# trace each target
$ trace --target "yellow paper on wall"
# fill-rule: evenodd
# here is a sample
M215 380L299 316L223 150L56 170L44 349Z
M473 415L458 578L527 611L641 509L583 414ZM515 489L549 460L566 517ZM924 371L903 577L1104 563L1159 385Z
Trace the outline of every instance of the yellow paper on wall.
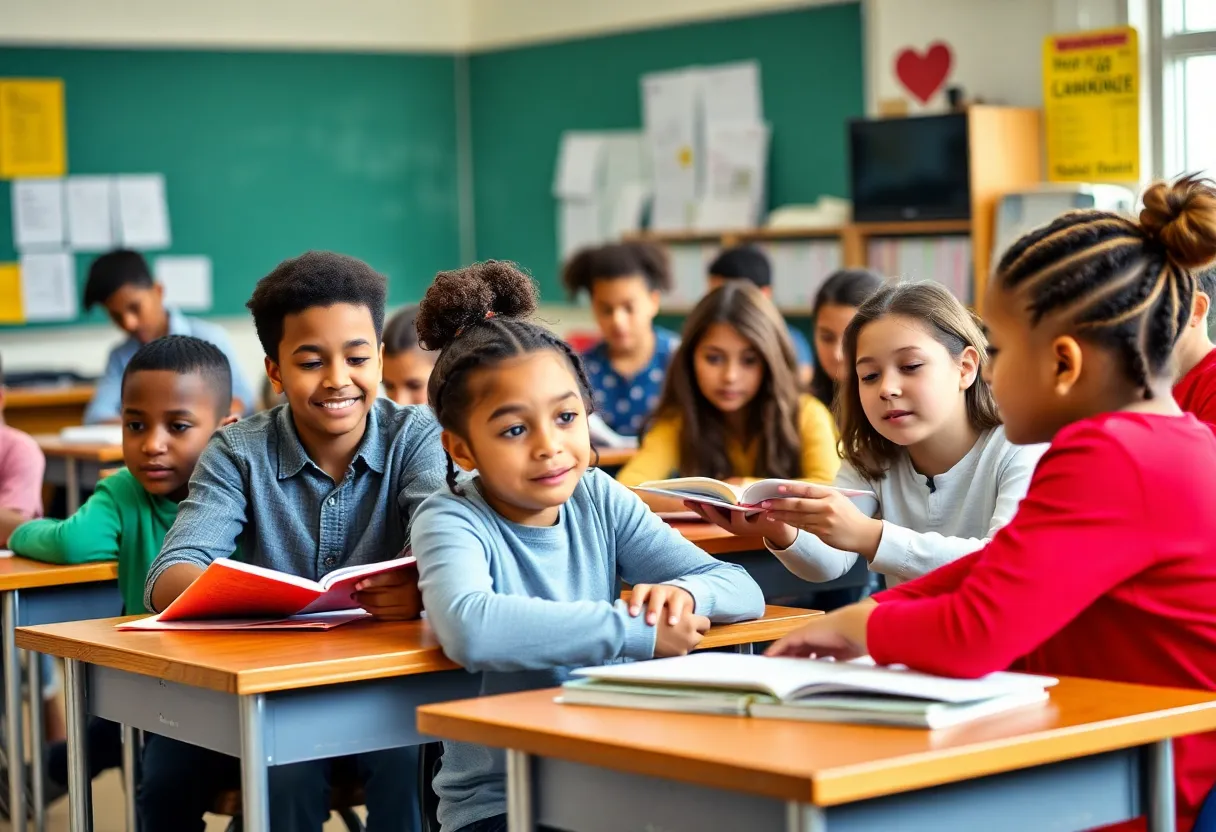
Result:
M64 82L59 79L0 79L0 178L33 177L61 177L67 173L64 104Z
M1050 36L1044 40L1043 57L1044 98L1048 181L1126 182L1138 181L1140 174L1140 67L1137 32L1131 26Z
M20 278L20 269L18 263L0 263L0 324L24 323L24 318Z

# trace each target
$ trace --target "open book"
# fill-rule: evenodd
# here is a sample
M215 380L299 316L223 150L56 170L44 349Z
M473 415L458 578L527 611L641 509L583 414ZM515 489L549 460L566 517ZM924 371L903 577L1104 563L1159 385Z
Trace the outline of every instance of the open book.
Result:
M805 482L781 479L763 479L741 488L712 478L704 477L685 477L641 483L632 490L646 492L735 511L753 512L756 506L765 500L784 497L779 490L782 485L805 486ZM832 486L821 486L839 491L854 501L863 512L871 515L876 507L876 495L871 491L836 488Z
M146 620L150 623L228 621L229 627L213 624L212 629L231 628L232 620L247 622L257 619L285 619L291 616L357 610L358 606L353 599L355 585L365 578L400 569L415 568L415 560L411 555L393 560L338 569L316 581L244 563L228 558L214 560L199 577L159 615ZM138 622L122 625L123 629L141 629Z
M748 714L755 717L883 724L916 727L938 728L1048 700L1047 689L1058 682L1053 678L1011 673L994 673L980 679L953 679L923 674L900 667L876 667L869 659L850 662L781 658L720 653L699 653L676 658L577 670L578 678L562 687L562 703L706 713Z

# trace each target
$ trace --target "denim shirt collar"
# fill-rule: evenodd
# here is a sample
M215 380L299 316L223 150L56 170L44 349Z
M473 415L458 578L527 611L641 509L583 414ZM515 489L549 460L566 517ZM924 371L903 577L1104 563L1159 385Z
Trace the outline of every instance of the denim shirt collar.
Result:
M317 467L300 441L289 403L278 407L275 417L278 439L278 479L282 480L295 476L308 464ZM385 471L388 448L383 430L379 423L378 410L373 404L368 411L365 430L352 463L357 463L360 459L370 469L382 475Z

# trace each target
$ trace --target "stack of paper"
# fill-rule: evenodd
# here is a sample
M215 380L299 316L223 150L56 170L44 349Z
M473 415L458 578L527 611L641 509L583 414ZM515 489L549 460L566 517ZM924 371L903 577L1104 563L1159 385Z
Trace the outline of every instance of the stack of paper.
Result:
M553 188L554 196L559 200L558 221L559 256L564 261L580 249L616 240L640 229L651 191L649 164L642 135L635 131L580 132L568 130L562 137Z

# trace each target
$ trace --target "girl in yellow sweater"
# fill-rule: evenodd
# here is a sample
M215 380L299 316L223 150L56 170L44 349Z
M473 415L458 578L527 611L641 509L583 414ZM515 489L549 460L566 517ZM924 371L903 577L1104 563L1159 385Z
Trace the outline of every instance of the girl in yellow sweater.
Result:
M704 297L691 313L682 332L682 342L670 364L658 408L635 456L618 474L618 480L628 486L673 476L707 476L737 484L768 477L831 482L840 464L834 420L822 402L799 391L795 355L783 320L774 305L751 284L732 280ZM684 511L680 501L642 494L655 511Z

